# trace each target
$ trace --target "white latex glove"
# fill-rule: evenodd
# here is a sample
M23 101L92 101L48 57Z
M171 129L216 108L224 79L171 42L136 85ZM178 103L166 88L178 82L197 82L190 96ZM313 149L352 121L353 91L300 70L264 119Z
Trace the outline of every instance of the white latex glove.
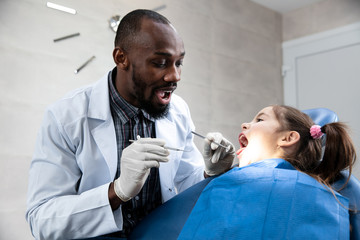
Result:
M161 162L168 162L169 151L164 148L165 141L161 139L151 138L141 138L136 141L124 149L122 153L120 168L121 170L120 177L114 181L114 189L117 196L124 202L129 200L138 194L141 190L150 172L150 168L155 167L159 167Z
M212 176L221 174L225 172L231 168L235 155L235 149L232 143L223 137L221 133L214 132L216 133L208 133L205 139L204 150L205 171L207 175ZM224 148L215 144L214 142L219 143L227 147L228 147L228 151Z

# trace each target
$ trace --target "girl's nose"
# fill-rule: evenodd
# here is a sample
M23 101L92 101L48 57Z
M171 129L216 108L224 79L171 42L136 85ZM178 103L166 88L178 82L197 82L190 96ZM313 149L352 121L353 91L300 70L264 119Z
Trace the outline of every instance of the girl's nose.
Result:
M242 129L245 130L249 128L249 123L243 123L241 126Z

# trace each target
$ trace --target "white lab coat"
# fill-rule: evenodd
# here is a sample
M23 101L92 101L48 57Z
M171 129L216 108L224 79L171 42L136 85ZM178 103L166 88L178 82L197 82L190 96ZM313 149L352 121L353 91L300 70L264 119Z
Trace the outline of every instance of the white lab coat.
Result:
M32 232L36 239L70 239L92 237L121 230L122 226L121 207L113 213L108 200L108 186L114 179L117 167L117 152L115 130L110 110L108 84L107 75L94 84L77 90L58 101L47 109L37 140L34 154L29 173L29 185L26 217L31 227ZM203 179L204 164L202 156L194 144L191 132L194 127L187 104L180 97L173 94L169 113L166 118L156 121L156 136L165 140L167 145L180 148L185 148L192 152L179 152L171 151L169 163L160 163L159 172L163 201L167 201L175 195Z

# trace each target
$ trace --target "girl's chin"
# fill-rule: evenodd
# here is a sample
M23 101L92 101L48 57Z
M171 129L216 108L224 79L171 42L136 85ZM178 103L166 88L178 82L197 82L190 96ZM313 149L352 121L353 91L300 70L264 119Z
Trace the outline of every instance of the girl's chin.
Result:
M246 159L239 159L239 167L243 167L249 165L250 163L251 162L244 160Z

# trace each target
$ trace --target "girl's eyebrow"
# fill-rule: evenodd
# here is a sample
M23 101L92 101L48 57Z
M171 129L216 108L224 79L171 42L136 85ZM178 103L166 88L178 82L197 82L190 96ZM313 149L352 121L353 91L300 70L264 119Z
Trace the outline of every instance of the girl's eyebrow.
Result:
M260 113L255 117L260 117L264 115L266 116L268 115L262 112Z
M268 114L262 112L258 113L255 117L254 120L258 118L263 116L267 117L268 115Z

